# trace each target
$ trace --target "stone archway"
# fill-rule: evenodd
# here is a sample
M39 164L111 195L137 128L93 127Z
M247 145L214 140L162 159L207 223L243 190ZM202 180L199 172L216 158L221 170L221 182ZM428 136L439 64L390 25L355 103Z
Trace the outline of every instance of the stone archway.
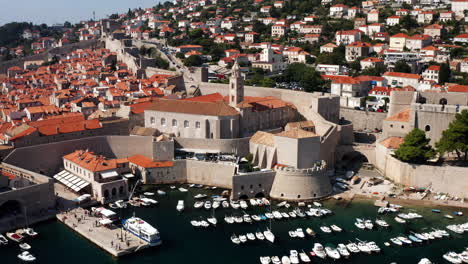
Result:
M16 200L9 200L7 201L6 201L0 205L0 220L3 218L23 216L23 211L24 207L22 203L20 201Z
M357 171L362 167L363 163L366 163L370 161L369 157L367 157L365 152L353 151L345 153L341 158L340 161L342 167L348 170L352 170L356 172Z
M247 200L250 198L245 194L243 194L239 196L239 200Z
M265 197L264 193L262 192L257 192L259 193L255 194L255 198L261 198Z

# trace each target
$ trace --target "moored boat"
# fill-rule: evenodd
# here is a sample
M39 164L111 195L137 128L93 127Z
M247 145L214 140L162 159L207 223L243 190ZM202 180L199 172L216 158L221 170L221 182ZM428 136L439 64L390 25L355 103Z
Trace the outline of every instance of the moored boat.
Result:
M32 254L27 251L24 251L18 255L18 258L26 262L31 262L36 260L36 259Z
M19 243L19 247L23 250L27 250L31 249L31 246L29 244L25 243L21 243L20 245Z
M20 242L22 241L23 237L22 235L16 233L10 232L6 234L7 237L12 240L19 243Z
M141 219L137 217L132 217L122 221L123 228L139 238L150 244L148 245L155 246L160 245L162 242L160 236L159 231L148 223Z
M182 211L184 210L184 202L183 200L179 200L177 205L176 207L177 211L181 212Z

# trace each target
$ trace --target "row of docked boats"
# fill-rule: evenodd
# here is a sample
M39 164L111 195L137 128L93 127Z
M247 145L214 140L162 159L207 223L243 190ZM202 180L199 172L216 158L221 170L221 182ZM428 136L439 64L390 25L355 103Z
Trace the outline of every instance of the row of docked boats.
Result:
M394 244L399 246L416 244L421 243L425 241L430 241L436 239L440 239L445 237L449 237L449 233L447 231L439 229L433 229L432 231L416 233L417 232L412 232L411 231L409 235L400 235L396 237L390 238L390 242Z
M233 243L238 245L249 241L253 241L257 240L261 241L265 240L274 243L275 239L275 235L271 232L272 231L268 229L265 231L258 231L254 233L248 233L244 235L240 235L238 236L234 234L230 238L232 242Z
M277 264L294 263L292 264L298 263L301 261L305 263L307 263L311 262L311 260L307 254L304 251L300 252L296 251L298 250L290 250L289 255L290 256L282 256L281 258L278 256L261 256L260 259L260 263L265 264L274 263L272 264Z
M467 223L461 224L456 224L448 225L446 228L451 231L458 234L463 234L464 232L468 232L468 221Z
M292 211L288 212L282 212L278 211L266 212L262 214L256 214L250 215L245 213L245 211L243 215L234 216L234 215L230 216L226 215L224 219L226 223L231 224L252 223L253 221L260 222L260 221L273 220L289 219L298 218L304 218L308 216L314 216L319 217L325 215L331 214L332 211L325 209L311 209L307 211L303 211L297 208Z
M392 213L396 213L400 211L403 207L404 206L393 204L388 204L388 206L385 206L379 207L378 212L380 214Z
M356 218L355 225L358 228L362 230L372 230L374 227L374 223L372 220L368 219L366 219ZM385 220L381 219L376 219L375 222L376 225L381 227L386 228L390 226Z
M463 252L459 253L457 253L453 251L447 252L447 253L443 255L443 258L449 262L456 264L467 263L468 263L468 246Z
M9 241L7 240L9 239L15 242L19 243L19 246L22 251L21 253L17 255L18 258L23 261L27 262L31 262L36 260L36 257L31 254L32 253L28 252L29 249L30 251L31 247L28 243L23 242L23 240L27 237L35 237L39 234L33 229L28 227L29 228L19 229L14 232L10 232L6 233L6 238L4 235L0 234L0 245L7 245Z
M212 209L217 209L221 207L224 208L228 208L230 207L234 209L248 209L249 205L245 200L236 201L232 200L228 202L226 198L219 197L214 199L212 200L214 201L197 201L193 204L195 209L204 208L208 210L214 208ZM270 201L268 199L264 198L258 198L254 199L249 199L250 204L252 207L259 206L270 205ZM194 198L197 199L201 199L206 198L206 196L202 197L199 193L199 196L195 196Z

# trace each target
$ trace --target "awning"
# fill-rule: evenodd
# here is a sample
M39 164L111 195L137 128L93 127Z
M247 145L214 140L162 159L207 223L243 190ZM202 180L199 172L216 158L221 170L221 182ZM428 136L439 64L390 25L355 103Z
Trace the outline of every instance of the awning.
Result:
M75 175L69 172L70 171L63 170L52 177L67 187L71 189L76 192L78 192L87 186L91 184L90 183Z
M104 178L110 178L115 177L119 175L116 171L110 171L106 172L100 173L102 177L102 178L106 179Z
M128 178L133 178L136 176L130 173L127 173L123 175L123 177Z
M111 220L106 218L107 219L101 219L99 222L100 224L105 225L112 224L113 220L112 222Z

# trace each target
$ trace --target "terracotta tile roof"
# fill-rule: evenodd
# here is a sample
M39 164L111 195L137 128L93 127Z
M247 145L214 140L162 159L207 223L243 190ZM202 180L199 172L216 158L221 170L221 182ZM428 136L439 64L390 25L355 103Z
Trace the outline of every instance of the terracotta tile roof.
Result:
M106 159L105 157L96 155L92 152L80 150L75 151L75 152L65 155L63 158L83 168L93 172L97 172L115 169L117 168L117 159Z
M219 116L232 116L239 115L238 111L224 102L203 102L180 100L176 100L160 99L147 108L148 110L152 110L156 111L167 112L182 113L198 115Z
M410 120L411 109L408 108L392 116L386 118L385 120L388 121L407 122L411 121Z
M304 130L300 128L293 128L293 129L276 134L274 135L276 136L292 138L303 138L315 137L320 136L312 132Z
M404 138L400 137L389 137L384 140L380 142L380 144L387 148L392 149L398 149L400 145L404 142Z
M272 147L274 147L274 134L266 132L261 131L257 131L251 138L250 141L251 143L269 146Z
M128 157L128 161L141 167L147 168L166 167L171 167L173 166L173 162L171 161L154 161L151 159L145 156L141 155L133 155L135 156Z
M184 100L189 101L206 102L216 102L223 101L223 97L224 98L220 93L212 93L214 94L209 94L201 96L193 97L184 99Z
M468 85L452 85L448 87L447 91L450 92L463 92L468 93Z
M404 78L419 79L421 78L419 74L404 73L398 72L386 72L382 75L384 76L397 77Z

